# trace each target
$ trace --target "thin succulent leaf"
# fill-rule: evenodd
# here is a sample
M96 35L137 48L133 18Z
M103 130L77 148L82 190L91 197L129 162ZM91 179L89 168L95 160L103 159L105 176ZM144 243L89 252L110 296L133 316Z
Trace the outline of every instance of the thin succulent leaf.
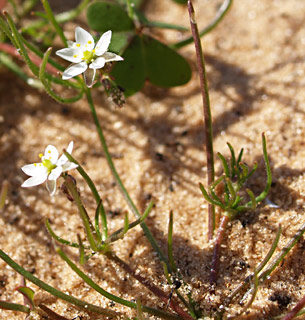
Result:
M277 230L275 237L269 250L266 256L265 257L255 269L257 273L257 275L260 271L264 270L263 269L270 260L272 257L277 247L281 234L282 230L281 225L280 225ZM245 279L240 285L236 287L232 293L225 299L224 305L226 306L230 304L234 297L241 293L249 284L253 278L254 277L254 273L253 273L248 276Z
M16 17L19 21L20 17L19 11L16 4L14 0L8 0L8 1L11 5L12 6L15 17Z
M171 210L169 214L168 231L168 259L170 264L173 271L176 272L177 270L176 264L173 255L173 217L173 211Z
M253 282L253 286L251 290L252 290L251 297L247 304L243 307L239 315L239 316L246 312L251 306L253 303L256 297L258 289L259 283L258 277L257 270L254 270Z
M65 176L65 184L73 198L76 205L86 233L90 246L93 251L97 251L98 249L95 238L96 234L95 230L88 215L85 208L82 203L81 199L78 192L73 180L68 176Z
M124 228L122 233L121 238L123 238L125 234L126 234L129 229L129 222L128 213L126 213L124 219Z
M244 153L244 148L241 148L241 149L237 158L237 164L238 164L242 161L243 151Z
M256 202L259 203L265 199L270 189L272 182L272 174L267 151L266 139L264 134L263 132L262 137L263 153L265 165L266 167L267 176L267 180L265 188L262 193L258 196L256 198ZM251 203L247 203L246 206L246 207L251 206Z
M7 199L9 184L10 183L6 180L4 180L1 187L0 196L0 210L2 210L5 205L5 203ZM1 57L0 60L1 62Z
M58 298L68 302L84 310L93 312L114 318L120 316L121 314L117 312L99 307L78 299L69 294L69 295L62 292L47 284L36 277L31 273L27 271L22 267L14 261L6 254L0 249L0 258L4 261L11 267L25 278L45 291ZM21 306L25 308L25 306ZM21 311L23 310L18 310Z
M231 207L235 200L237 195L231 180L230 178L226 178L225 181L226 184L228 188L229 194L230 192L230 197L229 201L227 205L229 207Z
M232 205L232 208L238 210L239 207L237 207L239 203L243 200L243 197L242 197L238 195L237 195L235 200Z
M99 225L99 221L100 211L101 209L102 201L101 199L96 209L95 214L95 228L99 243L103 240L100 230Z
M135 309L137 308L137 304L133 302L120 298L108 292L102 288L84 273L74 264L60 248L55 249L60 256L79 277L84 280L85 284L86 283L96 291L106 298L110 300L118 303L127 307ZM159 317L167 319L180 319L180 318L174 315L169 314L163 311L148 307L144 306L142 308L143 311L153 315L159 316Z
M64 150L63 152L70 162L72 162L78 165L77 170L85 180L93 195L97 204L100 208L100 212L103 229L103 240L107 239L108 235L107 217L105 211L102 201L97 190L93 181L92 180L77 160L70 154ZM95 220L97 218L96 214L95 216ZM95 225L96 227L96 222Z
M285 257L295 245L303 235L305 232L305 222L299 229L293 237L287 244L277 255L267 267L267 268L259 277L260 281L263 282L283 260Z
M60 24L74 19L75 18L81 13L82 13L91 0L83 0L77 7L73 9L56 15L55 17L56 21ZM44 26L50 22L46 18L45 20L41 20L33 22L22 28L22 33L26 32L30 33L33 30L42 28Z
M202 194L206 201L213 205L221 207L223 209L225 209L225 207L222 203L215 200L211 198L204 187L201 183L199 183L199 187L202 193Z
M15 38L14 38L12 33L8 25L2 17L1 15L0 17L0 27L3 33L4 34L8 37L14 46L14 47L18 48L17 42L15 40Z
M221 6L215 16L213 20L205 27L199 32L199 36L202 37L204 36L215 28L222 20L225 16L229 10L233 2L233 0L224 0L223 4ZM176 50L193 42L193 37L188 37L186 39L176 43L171 46L172 48L177 49Z
M52 51L52 48L49 48L44 55L40 68L39 73L39 77L47 93L56 101L60 103L72 103L77 101L81 99L83 95L83 90L80 91L76 96L69 98L64 98L56 94L51 88L45 76L45 71L48 60L49 57Z
M33 310L35 309L34 298L35 293L34 290L26 286L20 286L15 289L24 296L26 300L29 305L30 309Z
M250 198L252 203L252 207L250 208L255 209L257 205L256 201L255 196L251 190L250 189L246 189L246 191L248 194Z
M64 244L62 245L67 245L74 248L79 248L79 245L77 243L71 242L60 237L56 235L54 231L52 229L48 219L45 220L45 225L50 235L53 239L59 243Z
M56 313L52 310L46 306L42 304L39 304L39 308L43 310L48 316L49 317L51 318L49 319L58 320L72 320L67 318L66 318Z
M230 172L227 161L223 155L219 152L217 154L220 159L222 163L223 169L226 177L230 177Z
M142 216L140 218L133 222L128 225L128 230L129 230L140 224L142 224L147 217L148 215L151 211L154 205L154 203L152 200L148 205ZM124 229L122 228L116 231L106 239L103 243L105 244L109 244L120 239L121 237L122 232L124 232Z
M31 312L30 308L24 305L8 302L0 300L0 309L8 310L17 311L30 314L29 313Z
M243 178L247 177L248 173L249 173L249 169L247 165L241 162L239 162L239 167L241 168L242 172L240 180L241 182ZM239 182L240 184L242 183L240 182Z
M43 6L47 16L48 20L50 21L54 28L56 32L59 36L66 47L68 46L67 40L63 32L62 28L61 28L56 20L51 8L49 4L48 0L41 0Z
M133 213L137 218L141 218L141 214L132 200L119 175L116 169L111 156L104 136L103 131L98 118L93 100L90 89L88 87L86 90L86 96L97 131L102 148L104 152L107 163L112 174L127 204ZM141 225L146 237L157 254L159 259L165 262L169 266L168 262L164 254L161 250L156 240L149 229L145 222L142 222Z
M230 177L233 178L235 177L236 172L235 168L236 164L236 160L235 153L233 146L228 142L227 143L228 147L230 151L231 155L230 163L231 167L231 172Z
M79 247L79 261L80 265L84 265L87 261L85 254L85 249L81 238L79 234L77 234L77 236Z
M4 14L7 20L9 26L11 30L14 41L13 42L14 46L18 49L24 60L34 75L38 77L39 71L38 67L33 63L29 57L27 52L25 48L20 35L10 15L6 12L4 12Z

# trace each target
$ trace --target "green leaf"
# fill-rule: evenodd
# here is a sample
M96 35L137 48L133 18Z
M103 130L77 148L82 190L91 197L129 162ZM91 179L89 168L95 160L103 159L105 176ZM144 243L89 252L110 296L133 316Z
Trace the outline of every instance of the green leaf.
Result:
M130 1L132 5L133 4L135 8L139 8L144 1L142 0L132 0ZM116 1L122 5L126 5L127 1L128 0L118 0Z
M130 18L127 13L120 5L109 2L104 1L100 2L96 2L90 5L87 10L87 16L88 24L91 29L101 32L106 32L104 31L112 30L113 32L117 32L133 30L135 27L133 22Z
M144 47L145 51L145 56L148 79L151 83L157 86L169 88L170 87L183 85L189 81L191 77L191 69L187 61L180 55L175 51L164 44L155 39L148 36L143 36Z
M34 302L34 297L35 293L31 288L24 286L20 286L16 288L16 290L26 297L31 305L31 306L34 310L35 307Z
M172 0L175 2L179 4L187 4L187 0Z
M116 64L113 68L111 74L114 78L115 82L125 90L125 95L129 96L140 90L143 87L145 80L149 80L154 85L167 88L182 85L188 82L191 77L191 69L187 61L175 51L157 40L145 35L141 36L137 35L133 39L123 54L124 61Z
M125 90L124 92L126 96L130 96L140 90L143 86L146 78L145 67L143 52L143 44L142 40L139 36L135 36L132 40L129 45L126 49L123 54L124 61L115 64L112 70L111 74L114 78L115 82Z
M130 33L122 32L114 32L116 33L112 33L112 35L111 42L109 46L108 51L113 52L119 54L121 54L124 49L128 44L128 41L130 37Z

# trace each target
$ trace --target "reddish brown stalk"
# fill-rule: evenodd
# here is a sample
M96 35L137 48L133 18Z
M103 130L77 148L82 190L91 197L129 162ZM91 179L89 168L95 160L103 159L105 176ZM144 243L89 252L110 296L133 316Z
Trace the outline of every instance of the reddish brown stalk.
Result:
M135 279L137 280L149 290L158 297L165 303L169 305L182 319L189 320L193 320L193 318L179 306L178 302L173 298L170 299L168 295L163 291L150 282L139 274L135 273L135 271L131 269L129 265L123 261L117 256L113 253L111 252L107 252L106 255L110 260L114 262L124 270Z
M69 320L69 319L59 315L44 305L43 304L39 304L39 306L51 319L56 320Z
M4 43L0 43L0 51L4 52L23 61L22 57L15 47L12 45ZM36 56L29 52L29 56L35 65L40 66L42 59ZM49 64L47 64L46 69L48 72L54 75L56 75L58 74L58 70L56 68Z
M195 19L195 14L193 6L190 0L188 2L188 8L190 19L190 23L196 51L198 72L199 72L200 84L201 91L203 103L203 109L205 128L205 135L206 153L207 163L208 185L211 185L213 183L215 174L214 171L213 139L212 121L212 117L211 113L209 96L207 78L206 79L205 63L201 43L197 23ZM212 240L215 227L215 209L213 205L209 204L208 207L208 239Z
M213 256L211 265L210 284L215 284L217 280L219 269L219 265L221 249L221 246L224 236L227 225L230 220L230 219L227 215L223 215L221 219L219 228L218 229L215 243L214 248Z
M0 0L0 10L4 10L3 9L5 6L7 2L7 0Z
M296 305L289 313L282 318L280 319L283 320L291 320L296 316L299 311L305 307L305 295Z

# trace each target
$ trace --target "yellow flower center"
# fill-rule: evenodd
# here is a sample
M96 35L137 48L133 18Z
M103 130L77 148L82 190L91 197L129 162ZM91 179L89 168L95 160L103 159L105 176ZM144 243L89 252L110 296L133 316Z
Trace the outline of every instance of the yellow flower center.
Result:
M87 50L83 52L83 60L88 64L90 64L95 57L95 55L93 51L89 51Z
M57 166L50 161L51 160L46 159L42 161L43 166L47 169L48 174L50 174L52 170L56 168Z

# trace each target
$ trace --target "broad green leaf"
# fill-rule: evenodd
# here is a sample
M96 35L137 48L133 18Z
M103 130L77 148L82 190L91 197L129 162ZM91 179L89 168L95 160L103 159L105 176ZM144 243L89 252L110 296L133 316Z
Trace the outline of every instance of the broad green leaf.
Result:
M106 1L102 1L100 2L96 2L90 5L87 10L87 18L88 24L91 29L101 32L104 32L110 30L114 32L126 31L133 30L135 26L133 22L129 17L126 11L120 5Z
M149 80L154 85L167 88L182 85L188 82L191 77L191 69L187 61L175 51L169 48L169 47L155 39L146 35L136 35L131 42L123 54L124 61L116 64L112 70L111 74L114 78L115 82L125 90L126 96L132 95L143 87L145 80Z
M112 35L111 42L109 46L108 51L113 52L119 54L121 54L123 50L128 44L128 39L131 38L131 34L130 33L122 32L114 32L116 33L112 33Z
M125 90L124 92L126 96L130 96L140 90L143 86L146 78L143 51L143 46L142 39L137 34L132 40L129 45L124 52L122 56L124 59L124 61L115 64L112 70L111 74L114 78L114 81Z
M146 72L148 80L153 84L162 87L170 87L183 85L189 81L191 77L191 69L187 61L180 55L175 51L164 44L153 38L145 35L142 39L143 39L146 65Z

